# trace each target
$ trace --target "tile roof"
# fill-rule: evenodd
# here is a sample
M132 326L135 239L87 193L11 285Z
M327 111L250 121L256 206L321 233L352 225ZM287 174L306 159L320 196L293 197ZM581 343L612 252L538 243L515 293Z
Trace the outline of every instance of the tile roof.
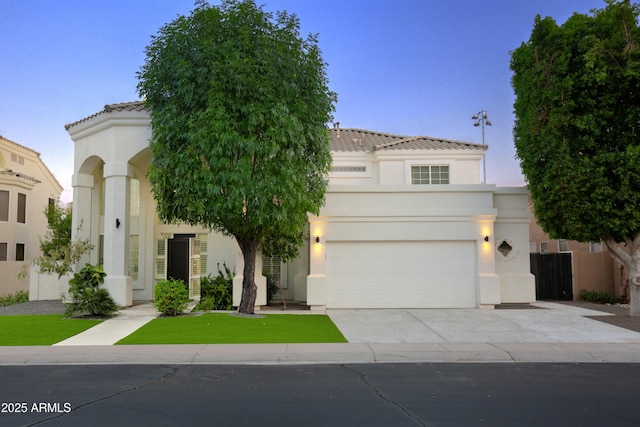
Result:
M425 136L404 136L354 128L335 128L330 128L330 141L331 151L340 152L365 152L387 150L485 150L489 147L485 145ZM103 114L122 111L145 111L143 100L105 105L103 110L90 116L75 122L65 125L66 130L81 123Z
M486 150L488 146L484 145L424 136L406 136L390 134L360 129L348 128L343 129L334 127L330 132L331 138L330 140L331 150L338 152L363 152L387 150Z
M79 120L75 122L71 123L65 125L65 129L68 130L72 127L89 120L102 114L109 113L116 111L143 111L145 110L143 101L135 101L131 102L119 103L113 104L109 104L105 105L103 110L99 112L85 118Z

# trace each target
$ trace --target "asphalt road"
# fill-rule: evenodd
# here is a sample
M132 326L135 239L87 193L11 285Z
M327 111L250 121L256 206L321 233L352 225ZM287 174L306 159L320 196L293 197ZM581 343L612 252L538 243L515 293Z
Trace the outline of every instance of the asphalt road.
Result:
M259 425L264 426L528 426L637 426L640 422L637 388L640 377L640 364L469 364L386 364L255 366L205 365L132 365L0 367L0 426L207 426Z

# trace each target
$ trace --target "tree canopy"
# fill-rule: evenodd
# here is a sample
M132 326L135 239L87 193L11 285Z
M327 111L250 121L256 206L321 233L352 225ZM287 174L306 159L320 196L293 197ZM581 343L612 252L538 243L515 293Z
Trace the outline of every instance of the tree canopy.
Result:
M146 49L147 59L138 74L138 90L151 114L152 135L151 139L152 159L148 174L160 218L165 221L202 225L234 237L243 251L245 262L242 302L239 311L253 312L255 293L253 271L257 247L263 242L278 241L283 248L301 243L308 212L317 214L324 201L327 174L331 163L327 124L331 121L336 95L330 91L324 63L314 34L302 39L298 17L285 12L267 13L251 0L224 0L220 6L212 6L200 1L189 16L181 16L162 27Z
M590 15L574 13L564 24L558 26L552 18L536 16L530 39L511 53L512 83L516 97L514 107L516 118L514 132L516 151L530 191L537 221L551 237L577 240L583 242L604 240L612 250L614 257L629 267L631 279L638 277L640 251L640 90L640 30L638 26L639 8L628 1L607 0L605 8L592 11ZM623 251L619 243L628 247Z

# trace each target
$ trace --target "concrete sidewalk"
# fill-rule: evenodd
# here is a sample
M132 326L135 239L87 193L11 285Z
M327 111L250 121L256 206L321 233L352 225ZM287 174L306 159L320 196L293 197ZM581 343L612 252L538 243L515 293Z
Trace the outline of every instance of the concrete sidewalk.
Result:
M640 363L640 334L583 317L589 315L609 315L601 312L554 303L536 303L533 308L497 310L474 309L328 310L328 314L348 340L348 344L151 345L121 346L111 345L159 315L149 303L122 310L118 316L80 334L50 347L0 347L0 365L85 364L295 364L320 363L492 362L593 362ZM273 314L291 312L267 312Z

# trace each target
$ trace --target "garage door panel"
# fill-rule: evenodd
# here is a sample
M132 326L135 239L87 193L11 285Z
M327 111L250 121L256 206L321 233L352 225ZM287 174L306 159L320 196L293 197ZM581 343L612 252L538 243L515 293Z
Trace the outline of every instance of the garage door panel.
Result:
M327 248L328 308L436 308L477 307L476 285L475 247L473 242L328 242Z

